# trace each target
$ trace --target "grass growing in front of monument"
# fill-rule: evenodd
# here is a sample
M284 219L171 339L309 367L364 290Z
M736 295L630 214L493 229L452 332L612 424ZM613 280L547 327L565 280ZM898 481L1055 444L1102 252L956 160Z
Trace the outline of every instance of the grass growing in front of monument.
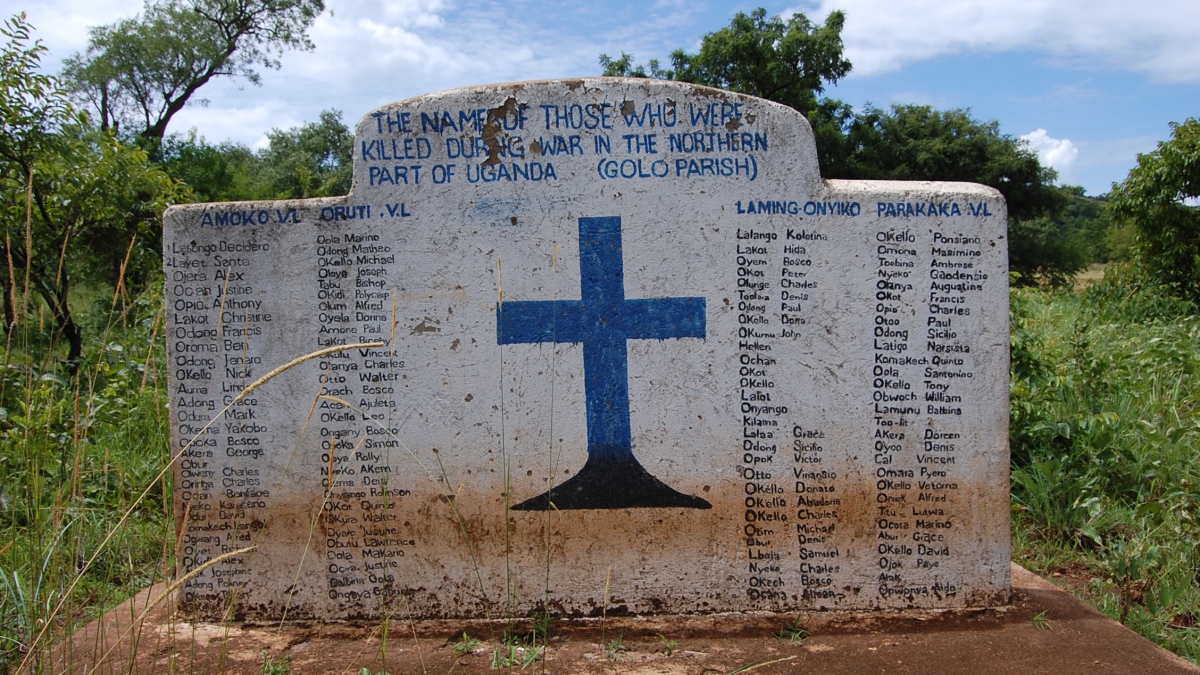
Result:
M1194 661L1200 661L1200 318L1195 309L1137 282L1125 271L1110 268L1105 279L1077 291L1014 290L1012 296L1012 423L1014 560L1056 581L1150 639ZM0 351L0 673L12 670L33 651L32 672L54 671L41 651L67 637L71 630L143 588L169 577L175 568L170 475L159 477L170 458L161 286L131 299L96 290L76 294L75 307L88 341L84 359L73 376L59 360L66 351L55 342L46 313L31 298L27 320L20 321ZM544 643L545 635L531 648L499 655L519 664ZM1041 618L1053 630L1055 616Z
M1011 427L1014 560L1064 585L1111 616L1150 639L1194 661L1200 660L1200 454L1200 320L1194 308L1137 282L1126 269L1110 269L1105 279L1079 291L1013 290L1012 295L1012 398Z
M169 460L168 419L162 331L162 295L160 283L139 297L92 289L74 293L72 307L88 342L76 372L61 361L66 351L53 334L49 315L35 295L15 294L20 319L8 335L0 334L0 672L8 672L24 661L30 673L51 671L44 649L62 640L72 629L143 588L164 579L174 567L170 479L157 477Z

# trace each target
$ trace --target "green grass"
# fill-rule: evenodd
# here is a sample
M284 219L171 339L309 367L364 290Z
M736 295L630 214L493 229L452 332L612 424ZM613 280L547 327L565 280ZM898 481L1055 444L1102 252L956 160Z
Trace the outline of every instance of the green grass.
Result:
M1048 631L1053 629L1047 616L1048 610L1044 610L1031 618L1031 623L1034 628L1040 631Z
M451 643L451 648L454 653L461 655L465 655L473 653L480 647L481 641L469 635L464 631L460 639Z
M619 634L618 636L608 641L604 646L605 652L610 660L618 660L623 653L628 651L628 647L623 643L623 634Z
M75 627L167 575L173 568L170 479L154 480L169 459L168 420L161 319L161 286L113 309L111 292L76 293L72 301L89 342L76 376L58 360L66 350L57 343L35 301L10 335L0 338L0 482L0 672L10 671L24 659L33 673L46 668L44 649L67 635Z
M291 671L291 660L285 656L275 657L264 651L261 658L262 663L261 668L261 675L289 675Z
M491 654L490 667L494 670L506 669L517 667L523 670L542 660L544 653L544 647L538 646L526 646L513 642L506 641L494 648Z
M796 618L787 622L781 627L780 631L774 634L774 637L781 642L797 644L802 642L812 634L802 627L801 617L797 616Z
M670 656L679 649L680 645L678 641L670 639L660 633L657 636L660 641L658 652L666 656Z
M1146 637L1194 661L1200 654L1198 631L1181 626L1180 617L1200 616L1200 481L1200 324L1193 308L1139 283L1118 267L1109 277L1080 291L1014 290L1012 298L1013 359L1011 443L1013 461L1014 559L1038 573L1070 579L1073 592Z

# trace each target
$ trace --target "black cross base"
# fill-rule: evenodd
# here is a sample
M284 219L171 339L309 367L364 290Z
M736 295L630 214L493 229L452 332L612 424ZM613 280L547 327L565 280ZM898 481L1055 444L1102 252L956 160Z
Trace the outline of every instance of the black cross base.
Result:
M644 508L678 508L711 509L711 504L702 498L681 493L668 486L645 470L637 460L630 457L589 457L583 468L563 483L542 494L510 507L516 511L544 511L552 508L558 510Z

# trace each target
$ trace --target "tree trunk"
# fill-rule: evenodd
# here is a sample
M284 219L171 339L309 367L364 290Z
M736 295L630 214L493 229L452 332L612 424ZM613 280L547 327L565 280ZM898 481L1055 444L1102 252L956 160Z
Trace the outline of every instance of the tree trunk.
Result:
M3 293L4 314L5 326L5 332L10 334L15 326L16 316L13 310L13 302L12 289L10 285L5 282Z
M70 374L75 375L79 369L83 346L83 333L74 321L67 299L69 295L70 284L64 269L60 285L47 284L44 278L39 274L35 275L35 285L50 309L57 329L68 342L68 354L65 364Z
M101 115L101 131L108 131L110 126L109 121L109 99L108 82L106 81L101 86L100 117Z
M237 49L236 37L231 44L227 44L223 55L209 63L205 71L189 82L183 91L172 100L167 101L166 109L160 114L159 118L139 134L141 138L156 144L161 144L165 134L167 126L174 115L184 108L191 96L201 87L211 80L227 62L229 58Z

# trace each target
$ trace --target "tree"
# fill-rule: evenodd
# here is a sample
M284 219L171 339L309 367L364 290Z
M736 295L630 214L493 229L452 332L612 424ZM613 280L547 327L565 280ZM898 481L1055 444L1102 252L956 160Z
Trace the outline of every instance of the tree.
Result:
M836 148L831 162L822 161L822 175L829 178L974 182L993 187L1004 195L1009 213L1010 269L1022 273L1019 283L1061 285L1068 282L1090 259L1079 241L1065 236L1064 224L1056 218L1067 201L1067 193L1054 186L1055 172L1041 165L1036 154L1021 140L1000 132L998 121L980 122L965 109L938 111L929 106L897 105L886 111L871 106L849 119L840 142L832 132L826 146Z
M5 173L0 175L6 190L12 188L11 181L23 186L35 158L54 141L51 130L69 119L69 105L57 79L40 72L40 60L46 49L39 39L30 43L32 30L23 12L5 21L0 33L9 39L0 52L0 76L3 80L0 90L0 158L4 165Z
M1063 186L1057 188L1062 204L1061 208L1035 218L1010 222L1009 235L1009 249L1010 269L1022 273L1021 282L1065 286L1073 282L1074 275L1093 262L1107 262L1114 256L1110 248L1111 221L1105 197L1088 197L1081 186Z
M32 236L27 241L22 231L24 221L32 219L34 170L39 158L55 148L57 139L52 130L69 120L70 107L57 79L40 72L41 57L47 51L39 39L31 42L32 30L23 12L5 21L0 33L9 39L0 51L0 110L4 123L0 128L0 194L4 202L4 248L7 253L24 241L29 250L33 244ZM14 266L5 261L4 297L5 329L10 331L16 323L16 279Z
M599 55L599 62L603 69L602 75L608 77L624 77L666 79L673 79L673 71L661 69L659 59L652 59L646 64L634 64L633 55L622 51L620 58L614 59L603 53Z
M18 276L28 270L33 289L43 299L68 345L67 363L73 366L82 354L82 333L75 323L68 302L73 284L78 279L137 288L161 265L161 216L167 205L186 199L186 189L169 178L140 148L122 143L110 133L74 124L60 129L54 152L43 153L35 162L31 193L33 205L28 222L30 247L25 245L24 223L14 229L13 244L6 247L4 264L11 260ZM6 221L25 214L20 194L15 203L6 198L4 205Z
M321 111L318 121L287 130L276 129L268 132L269 145L259 155L262 171L271 193L269 198L290 199L343 195L348 193L352 176L353 132L341 121L342 113L336 110Z
M159 163L169 176L191 187L197 202L237 201L272 198L264 186L259 159L251 149L239 143L228 141L215 145L209 144L193 130L185 136L171 134L164 139L160 149Z
M230 142L211 145L191 131L187 136L171 135L163 140L160 153L160 163L169 176L191 187L198 201L206 202L304 198L345 195L349 192L352 176L353 132L341 121L342 113L335 109L320 112L318 121L284 130L276 129L267 132L268 146L256 152L241 144Z
M1076 274L1087 266L1091 259L1086 241L1081 240L1079 231L1072 231L1069 223L1060 217L1040 217L1026 221L1010 219L1008 228L1009 240L1009 270L1021 274L1016 280L1016 285L1045 285L1062 287L1072 283Z
M998 189L1008 201L1011 239L1020 255L1015 259L1029 282L1061 282L1075 273L1086 257L1054 239L1062 224L1032 221L1056 215L1065 198L1053 184L1055 171L1041 166L1036 155L1020 140L999 132L999 123L973 120L969 110L938 111L928 106L906 105L884 110L869 106L857 115L845 102L822 96L825 84L833 84L850 72L851 63L843 57L841 35L845 20L842 12L832 12L819 27L797 12L785 22L761 9L735 15L729 26L705 35L698 54L677 50L672 55L672 70L661 70L653 59L648 67L634 63L632 55L622 52L618 59L600 55L605 75L666 78L712 86L752 95L788 105L806 116L812 128L823 177L828 178L978 182Z
M0 109L6 122L0 136L0 218L5 230L0 250L6 328L12 331L33 292L46 303L56 327L68 343L67 361L73 372L82 353L82 332L75 322L68 301L73 281L80 276L116 284L131 267L147 271L158 267L159 217L169 203L184 198L185 190L149 161L146 152L120 143L111 133L88 127L86 117L74 116L57 79L37 72L44 47L38 42L30 43L31 30L22 14L7 21L2 32L9 40L0 51ZM134 243L140 240L143 247L135 250Z
M844 127L854 115L849 106L840 101L819 96L826 84L833 84L848 74L852 66L843 56L841 33L845 20L844 12L832 11L820 27L801 13L794 14L785 22L778 16L767 18L766 9L758 8L749 14L737 13L728 27L704 35L699 53L690 54L681 49L671 53L672 69L663 69L655 58L644 65L635 63L632 55L623 51L617 60L601 53L599 60L605 76L645 77L676 80L716 87L764 98L792 107L807 117L814 131L818 153L823 165L830 160L840 162L844 153Z
M327 110L320 113L318 121L284 130L274 129L267 133L268 145L256 153L243 145L231 142L211 145L191 131L187 136L172 135L163 140L160 163L170 176L190 186L199 201L233 201L304 198L345 195L349 192L352 176L353 133L341 120L342 112L335 110Z
M148 2L141 16L92 29L87 52L70 57L64 64L64 73L76 98L94 109L102 129L124 129L155 145L163 138L171 118L190 102L197 91L214 78L242 76L256 85L259 81L258 67L279 68L279 56L288 49L312 49L306 31L324 8L323 0L161 0L155 3Z
M1190 118L1181 123L1171 123L1171 140L1159 143L1155 151L1139 155L1137 164L1123 183L1115 185L1111 194L1111 207L1116 218L1131 225L1136 233L1135 257L1150 276L1178 296L1194 302L1200 302L1200 209L1195 204L1200 195L1200 119Z
M778 16L767 19L766 9L759 8L748 14L738 12L729 26L704 36L699 52L693 55L679 49L672 53L673 79L726 89L782 103L807 115L817 107L817 94L821 93L826 83L833 84L850 72L851 63L843 57L841 34L845 19L841 11L831 12L821 27L813 23L803 13L795 13L785 22Z
M998 121L982 122L974 119L967 109L939 111L929 106L895 104L889 112L869 106L852 120L846 134L848 153L852 158L843 175L823 170L825 177L837 178L976 182L998 189L1007 201L1010 217L1026 220L1052 212L1061 206L1062 196L1053 186L1055 171L1040 165L1036 154L1021 140L1000 132Z

